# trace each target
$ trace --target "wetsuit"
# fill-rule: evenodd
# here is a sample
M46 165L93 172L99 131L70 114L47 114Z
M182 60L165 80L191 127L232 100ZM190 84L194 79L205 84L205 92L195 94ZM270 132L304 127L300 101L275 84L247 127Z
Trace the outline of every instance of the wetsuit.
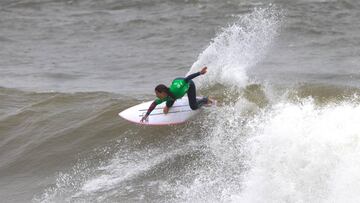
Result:
M168 95L168 96L163 99L157 98L150 106L146 114L148 116L157 105L162 103L166 101L166 107L170 107L174 104L175 100L181 98L187 93L189 102L189 105L192 110L196 110L197 109L208 102L208 98L203 98L199 100L196 99L196 88L194 83L192 79L202 74L198 72L188 76L185 78L177 78L173 80L171 85L169 88L170 92L172 93L175 98L172 97Z

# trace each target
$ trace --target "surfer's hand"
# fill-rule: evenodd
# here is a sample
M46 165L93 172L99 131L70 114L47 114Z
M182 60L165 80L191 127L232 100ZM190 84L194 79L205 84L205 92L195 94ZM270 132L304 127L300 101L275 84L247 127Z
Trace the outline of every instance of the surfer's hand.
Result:
M164 114L167 114L169 110L169 107L165 106L163 110Z
M146 114L145 117L144 115L140 121L141 122L146 122L147 121L147 117L148 117Z
M201 75L202 73L202 75L206 73L207 71L207 67L205 65L205 68L204 66L200 72Z

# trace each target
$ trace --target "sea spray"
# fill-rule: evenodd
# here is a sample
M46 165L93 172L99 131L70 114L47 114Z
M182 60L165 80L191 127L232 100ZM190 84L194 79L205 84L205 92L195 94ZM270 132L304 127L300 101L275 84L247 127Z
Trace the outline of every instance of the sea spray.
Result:
M265 56L268 49L276 35L281 24L283 13L280 9L273 5L266 8L256 8L250 13L243 15L239 15L235 16L236 20L227 27L223 28L219 34L214 38L210 44L199 56L197 60L192 66L188 74L197 71L203 66L207 66L209 70L206 77L198 78L199 85L203 87L206 86L211 86L217 83L229 86L243 87L247 84L248 80L246 72L247 70L258 63Z

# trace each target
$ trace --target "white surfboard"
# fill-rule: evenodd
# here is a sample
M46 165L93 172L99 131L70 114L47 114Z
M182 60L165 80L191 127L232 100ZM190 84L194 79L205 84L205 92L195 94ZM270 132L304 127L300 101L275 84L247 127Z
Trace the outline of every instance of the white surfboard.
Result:
M140 122L141 118L145 115L149 107L153 101L145 102L129 108L119 113L119 116L127 120L138 124L149 125L171 125L183 123L185 122L194 116L199 113L200 109L192 110L189 105L188 98L184 97L180 99L177 99L167 114L163 114L163 109L166 105L166 101L161 104L157 105L155 109L151 113L148 117L147 121L143 122ZM200 97L197 98L200 99Z

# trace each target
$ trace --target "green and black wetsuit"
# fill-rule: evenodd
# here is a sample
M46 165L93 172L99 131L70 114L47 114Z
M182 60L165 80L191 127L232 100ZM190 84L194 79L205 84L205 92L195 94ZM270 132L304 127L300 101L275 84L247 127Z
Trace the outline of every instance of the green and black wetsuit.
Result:
M157 98L150 106L146 114L149 115L152 111L157 105L162 103L165 102L167 107L171 107L175 101L176 99L180 99L181 98L187 93L189 101L190 109L195 110L205 103L207 103L208 99L206 98L199 100L196 99L196 88L194 83L192 79L202 74L199 72L187 76L186 78L177 78L173 80L171 85L169 88L170 91L174 97L174 98L168 95L168 96L163 99Z

